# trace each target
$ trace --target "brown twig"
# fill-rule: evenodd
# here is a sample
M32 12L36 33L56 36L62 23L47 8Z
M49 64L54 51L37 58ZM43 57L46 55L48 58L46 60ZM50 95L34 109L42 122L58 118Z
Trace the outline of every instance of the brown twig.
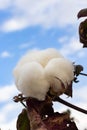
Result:
M69 103L66 101L58 97L56 97L55 96L54 101L57 101L67 106L76 110L85 114L87 114L87 110L85 110L70 103Z
M83 73L80 73L80 75L87 76L87 74Z

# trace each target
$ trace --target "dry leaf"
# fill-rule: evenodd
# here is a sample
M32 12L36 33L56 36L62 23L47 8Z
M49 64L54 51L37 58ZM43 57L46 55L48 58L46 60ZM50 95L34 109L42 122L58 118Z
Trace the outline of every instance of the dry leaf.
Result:
M83 9L81 9L78 14L77 16L78 18L85 17L87 16L87 8Z
M80 23L79 28L79 37L80 41L83 45L83 47L87 47L87 19L85 20L84 21Z
M17 121L17 130L30 130L30 123L28 118L26 109L23 109L21 113L19 115Z

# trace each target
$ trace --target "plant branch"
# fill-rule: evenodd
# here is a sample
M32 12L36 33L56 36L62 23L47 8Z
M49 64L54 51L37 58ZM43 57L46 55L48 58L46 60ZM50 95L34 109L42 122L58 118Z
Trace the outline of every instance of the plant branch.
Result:
M70 103L69 103L66 101L58 97L56 97L55 96L54 101L57 101L67 106L76 110L85 114L87 114L87 110L85 110Z
M87 74L83 73L80 73L80 75L87 76Z

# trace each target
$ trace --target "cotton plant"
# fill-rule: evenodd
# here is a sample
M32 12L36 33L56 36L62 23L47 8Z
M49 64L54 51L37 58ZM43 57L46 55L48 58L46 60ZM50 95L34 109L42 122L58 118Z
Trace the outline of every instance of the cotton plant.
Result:
M17 96L14 97L14 101L16 102L20 101L24 106L27 109L24 109L18 117L17 122L17 130L55 130L53 129L58 130L58 129L62 130L65 121L66 119L66 125L65 127L67 130L72 128L76 130L78 130L74 122L74 121L71 120L70 113L69 111L61 114L57 113L54 112L53 103L53 102L57 101L61 103L86 114L87 114L87 111L77 107L69 103L68 103L60 98L60 95L65 94L72 97L72 88L73 82L78 82L77 78L79 74L84 74L80 72L83 71L83 67L80 65L75 65L75 63L66 58L57 50L53 48L47 48L49 49L39 50L33 50L26 53L19 61L13 71L15 82L17 89L22 93ZM61 127L59 127L60 125L61 123ZM24 102L25 100L26 104Z
M26 107L27 107L28 112L25 110L23 110L21 114L18 116L17 125L17 130L22 130L22 128L29 130L49 130L53 129L54 126L50 127L52 125L48 125L49 127L48 129L47 126L43 121L44 117L45 119L49 119L45 117L49 117L54 114L53 104L52 101L57 97L58 97L64 93L68 95L69 96L71 96L72 90L71 88L73 80L74 80L74 65L71 61L67 59L55 49L53 48L47 48L49 49L41 50L34 50L30 51L21 58L16 66L13 71L13 74L15 79L15 83L17 88L22 94L19 94L19 97L15 96L14 100L17 102L18 100ZM21 101L26 100L26 105ZM26 124L24 123L27 122Z

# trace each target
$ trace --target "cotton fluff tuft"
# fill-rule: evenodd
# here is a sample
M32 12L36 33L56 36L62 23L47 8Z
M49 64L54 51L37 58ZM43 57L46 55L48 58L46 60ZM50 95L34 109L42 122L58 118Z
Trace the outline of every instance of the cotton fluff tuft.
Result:
M49 49L41 50L37 50L31 51L29 52L20 59L16 67L15 67L13 72L15 80L16 85L19 91L23 93L26 96L32 97L37 99L40 100L45 100L46 95L50 87L52 87L52 89L60 95L60 94L62 90L62 94L65 90L64 88L64 91L61 82L63 83L66 88L68 83L69 84L73 79L73 67L72 63L64 58L57 50L52 48L47 48Z
M50 60L45 68L45 73L46 77L50 84L54 92L58 92L58 96L59 95L64 92L71 83L74 78L74 67L72 63L72 62L69 61L69 60L62 58L53 58L55 59ZM62 88L65 87L64 89Z
M38 63L34 62L30 62L32 63L27 63L23 65L20 69L20 72L18 76L18 80L16 82L17 87L19 91L20 91L25 95L31 97L37 98L39 100L44 100L47 92L49 88L49 85L46 79L45 78L44 74L44 70L42 66Z
M19 66L20 67L22 65L28 63L26 62L30 62L35 61L39 63L44 67L47 65L48 61L52 59L53 58L63 57L62 58L64 57L55 49L53 48L47 48L49 49L41 50L34 50L30 51L22 57L18 63L17 68Z

